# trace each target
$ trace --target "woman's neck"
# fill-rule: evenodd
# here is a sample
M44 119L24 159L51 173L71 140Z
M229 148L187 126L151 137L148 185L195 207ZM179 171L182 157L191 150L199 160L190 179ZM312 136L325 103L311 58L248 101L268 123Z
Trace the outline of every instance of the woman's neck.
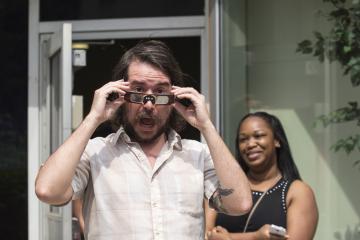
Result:
M282 175L281 174L280 171L264 172L259 173L257 172L253 172L249 171L248 176L249 180L251 180L257 182L261 182L271 180L277 178Z
M275 184L280 180L282 176L280 170L279 170L276 165L275 167L269 170L270 171L263 172L249 171L247 175L248 179L253 190L264 191L271 187Z

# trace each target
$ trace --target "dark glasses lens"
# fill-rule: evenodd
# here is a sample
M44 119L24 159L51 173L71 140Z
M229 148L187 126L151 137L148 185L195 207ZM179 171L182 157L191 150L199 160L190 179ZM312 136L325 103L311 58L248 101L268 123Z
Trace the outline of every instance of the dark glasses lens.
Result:
M132 92L126 92L125 96L124 94L124 99L129 102L134 103L141 104L145 104L146 102L150 101L153 103L151 104L164 105L168 105L174 103L174 95L160 95L152 94L148 95L140 93Z
M143 101L143 95L135 93L129 93L129 102L136 103L142 103ZM126 94L128 94L127 92Z

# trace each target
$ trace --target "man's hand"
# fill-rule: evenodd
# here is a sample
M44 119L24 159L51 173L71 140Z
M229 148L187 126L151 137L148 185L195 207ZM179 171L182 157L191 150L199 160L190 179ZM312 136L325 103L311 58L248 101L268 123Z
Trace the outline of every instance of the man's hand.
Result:
M106 84L100 88L95 91L93 100L90 112L88 116L94 119L99 123L101 123L111 118L115 112L124 102L124 98L125 92L129 90L129 82L124 82L122 79L117 81L113 81ZM120 96L113 101L106 100L111 93L116 93Z
M175 109L180 113L189 124L201 131L209 125L212 125L206 105L205 101L205 97L196 90L190 87L182 88L173 86L172 93L179 99L189 99L192 103L191 105L186 107L179 102L175 102L174 105Z

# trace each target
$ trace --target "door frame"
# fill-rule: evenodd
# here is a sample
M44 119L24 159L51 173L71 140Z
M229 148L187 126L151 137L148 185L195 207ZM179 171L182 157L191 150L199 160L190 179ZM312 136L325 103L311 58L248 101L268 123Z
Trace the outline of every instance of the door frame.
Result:
M40 60L39 71L41 74L39 78L39 97L40 101L39 112L40 120L39 125L40 137L39 141L40 149L40 161L42 162L71 134L71 114L72 64L72 33L71 24L64 23L58 31L53 34L44 34L40 35L39 44L40 47L39 52ZM45 239L51 239L49 236L49 221L60 226L59 231L64 237L64 239L71 239L71 205L60 207L56 207L42 203L40 209L40 235Z
M219 0L213 0L209 1L205 1L205 16L174 17L136 18L126 19L66 21L72 25L73 40L98 39L109 39L113 38L120 39L158 37L173 37L196 36L200 37L201 45L201 86L202 92L208 101L211 116L217 128L219 128L219 106L218 102L219 90L219 71L218 64L213 59L218 56L217 50L219 45L218 31L216 31L218 24L218 8ZM28 239L33 240L42 240L41 231L43 227L43 223L41 211L41 204L35 194L35 188L34 184L37 172L41 164L40 153L41 149L40 120L40 102L39 98L40 84L40 37L45 34L52 34L59 30L64 21L44 22L39 22L39 0L29 0L29 52L28 107L28 134L29 138L28 145ZM215 31L209 31L209 29L215 29Z

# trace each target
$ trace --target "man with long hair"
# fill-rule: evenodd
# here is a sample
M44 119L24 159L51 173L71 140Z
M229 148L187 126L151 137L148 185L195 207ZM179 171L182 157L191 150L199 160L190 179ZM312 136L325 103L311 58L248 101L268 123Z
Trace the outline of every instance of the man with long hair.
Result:
M245 175L217 132L209 117L204 96L192 88L183 87L183 74L169 48L161 41L145 41L138 44L125 53L114 70L114 81L108 83L96 90L90 112L74 133L52 154L41 168L36 181L36 193L40 200L55 205L65 204L71 200L81 198L84 202L83 211L85 222L85 239L204 239L204 221L203 198L207 198L214 209L231 214L244 214L250 209L252 204L249 186ZM192 140L181 139L177 131L182 129L184 120L200 131L208 145ZM90 139L96 128L103 122L111 119L117 130L106 137ZM185 106L180 102L185 98L192 103Z

